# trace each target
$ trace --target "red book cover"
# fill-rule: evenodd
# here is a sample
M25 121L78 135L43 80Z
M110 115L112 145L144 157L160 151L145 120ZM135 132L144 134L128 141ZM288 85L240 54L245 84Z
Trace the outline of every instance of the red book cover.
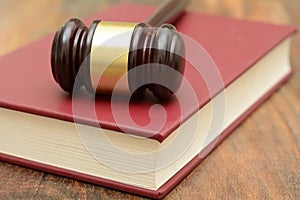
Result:
M120 103L115 105L119 115L117 120L113 112L110 98L100 97L95 100L86 98L81 103L80 96L78 103L80 108L78 112L74 113L72 101L72 97L61 90L52 77L50 63L50 53L53 34L34 43L17 50L0 58L0 68L2 72L0 80L0 106L6 108L68 121L74 121L95 126L99 125L105 129L110 129L142 136L148 136L162 143L173 131L188 119L208 102L224 88L228 86L256 63L282 41L295 31L293 27L243 21L221 17L204 15L193 13L186 13L176 24L177 29L191 39L186 40L194 41L202 46L204 50L209 54L220 75L219 80L214 80L215 76L211 74L204 66L211 61L197 61L196 57L201 57L200 53L193 51L193 43L187 45L186 54L194 59L187 63L185 76L193 91L196 99L196 106L186 106L185 110L180 110L180 97L186 105L190 104L190 94L184 90L179 90L170 101L162 104L166 118L162 128L157 123L152 126L147 127L151 120L156 118L160 119L160 113L153 112L149 118L149 109L158 102L153 100L130 103L130 116L137 125L133 126L131 122L126 120L127 108ZM87 175L24 160L0 153L0 160L6 161L27 166L41 170L82 180L154 198L162 198L200 162L203 157L196 157L165 184L156 191L147 190ZM120 4L104 12L95 15L84 21L88 24L95 19L110 21L141 22L151 15L155 8L147 6L134 4ZM216 142L220 142L265 99L289 77L289 73L266 94L225 130ZM203 62L202 67L203 73L210 77L203 78L192 65L198 62ZM95 102L95 116L89 112Z

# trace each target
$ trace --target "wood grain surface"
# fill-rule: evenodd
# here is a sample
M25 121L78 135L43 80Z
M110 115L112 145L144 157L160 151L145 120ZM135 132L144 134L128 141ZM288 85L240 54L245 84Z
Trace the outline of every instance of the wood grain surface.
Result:
M292 79L262 105L186 178L168 195L165 199L300 199L300 34L298 33L293 40L291 56L292 64L296 72ZM84 1L74 0L59 0L47 1L29 0L25 1L11 0L0 0L0 56L36 40L56 30L66 19L76 16L82 18L104 9L110 5L123 1L119 0L88 0ZM41 172L6 163L0 161L0 199L142 199L140 197L86 183ZM186 10L216 15L228 16L240 19L245 19L283 24L292 24L300 28L300 0L191 0ZM158 5L162 1L156 0L143 1L135 0L130 2L140 2Z

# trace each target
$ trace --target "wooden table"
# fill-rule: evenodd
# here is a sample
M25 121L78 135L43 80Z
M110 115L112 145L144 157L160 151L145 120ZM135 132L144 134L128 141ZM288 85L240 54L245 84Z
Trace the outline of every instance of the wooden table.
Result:
M291 57L296 73L294 77L257 110L228 138L165 198L168 199L300 199L300 34L298 33L293 40ZM82 18L102 9L121 0L83 1L60 0L46 1L40 1L30 0L26 1L8 0L1 0L0 5L0 55L10 52L43 36L55 30L69 17L77 16ZM5 163L0 163L0 199L139 199L140 197L101 187ZM295 0L192 0L186 10L217 15L230 16L235 18L269 22L281 24L292 24L300 28L300 1ZM160 0L150 0L146 3L159 4Z

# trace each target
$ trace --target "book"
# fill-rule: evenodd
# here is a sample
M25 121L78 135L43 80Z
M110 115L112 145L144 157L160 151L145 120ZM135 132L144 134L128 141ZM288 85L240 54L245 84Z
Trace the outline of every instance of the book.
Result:
M150 97L144 101L132 102L120 101L112 102L110 96L91 98L84 96L71 96L63 92L53 80L50 65L50 51L53 34L0 58L1 77L0 82L0 160L92 183L135 194L158 199L162 198L169 192L189 173L256 108L284 83L293 74L289 62L289 47L291 36L296 30L292 27L260 23L192 13L186 13L176 24L179 31L186 35L186 54L189 59L186 66L185 77L190 88L181 88L170 101L160 104ZM135 4L120 4L85 20L88 24L94 19L137 22L143 21L156 9L150 6ZM210 66L215 66L220 77L212 75ZM195 66L199 65L203 71L198 72Z

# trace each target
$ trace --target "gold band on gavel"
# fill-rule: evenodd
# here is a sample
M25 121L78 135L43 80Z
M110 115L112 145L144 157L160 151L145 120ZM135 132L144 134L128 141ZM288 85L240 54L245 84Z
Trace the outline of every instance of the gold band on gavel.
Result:
M123 75L127 73L128 69L128 58L129 50L132 34L137 23L111 22L100 21L94 33L91 51L90 60L90 76L92 85L94 90L98 93L110 93L113 91L116 84ZM128 79L122 79L122 84L118 84L122 87L115 88L120 92L129 92L128 83Z

